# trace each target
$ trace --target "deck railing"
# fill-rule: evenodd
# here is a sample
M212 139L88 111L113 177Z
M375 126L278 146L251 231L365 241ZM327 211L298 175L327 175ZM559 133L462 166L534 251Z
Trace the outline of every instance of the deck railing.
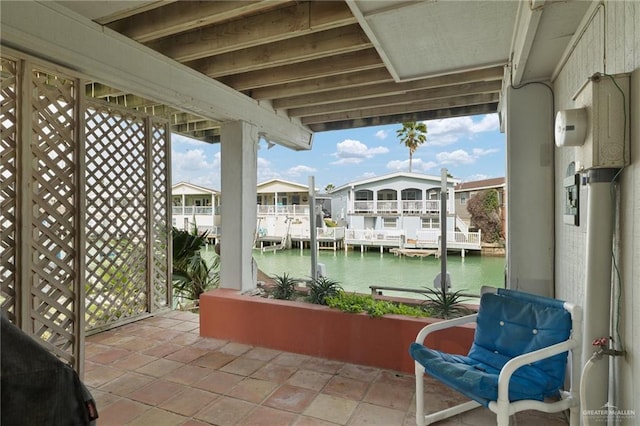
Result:
M257 205L257 213L259 216L274 215L301 216L309 216L309 205Z
M205 215L210 216L215 214L219 214L219 206L172 206L172 215Z
M353 213L358 214L393 214L401 212L404 214L437 214L440 210L440 201L436 200L380 200L376 201L370 200L362 200L358 201L354 201Z

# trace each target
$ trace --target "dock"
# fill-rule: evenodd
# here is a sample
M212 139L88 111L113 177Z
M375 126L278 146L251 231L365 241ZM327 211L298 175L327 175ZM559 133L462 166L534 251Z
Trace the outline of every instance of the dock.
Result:
M439 259L440 255L440 250L427 249L405 248L393 248L388 250L396 256L403 257L403 256L410 257L420 257L420 258L432 256L432 255Z

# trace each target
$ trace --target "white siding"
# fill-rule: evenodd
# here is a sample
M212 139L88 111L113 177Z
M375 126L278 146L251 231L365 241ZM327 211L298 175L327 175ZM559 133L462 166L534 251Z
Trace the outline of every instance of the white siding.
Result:
M623 305L620 330L627 355L620 359L621 371L616 379L620 385L617 404L619 409L634 410L637 417L630 422L637 422L640 417L640 382L636 380L640 366L640 131L638 120L640 116L640 74L632 81L631 110L631 163L621 175L619 198L619 214L615 245L623 285L622 294ZM628 73L640 68L640 1L606 1L589 25L554 83L556 110L571 107L571 98L588 77L596 72L605 72L609 74ZM566 225L562 221L563 191L563 180L567 166L573 160L575 148L563 148L555 151L556 233L556 285L557 297L581 303L584 293L586 222L581 219L582 225L578 227ZM586 199L589 189L583 185L580 192L581 199L580 206L582 213L586 213Z

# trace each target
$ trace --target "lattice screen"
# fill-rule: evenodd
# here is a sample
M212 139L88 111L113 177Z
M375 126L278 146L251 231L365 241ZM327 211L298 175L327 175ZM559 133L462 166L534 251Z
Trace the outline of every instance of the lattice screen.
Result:
M168 144L169 134L166 123L155 120L151 122L151 187L153 192L152 203L152 212L153 258L154 262L152 270L153 296L153 302L155 309L171 306L171 293L165 283L171 282L169 267L170 260L168 255L171 251L170 224L168 218L169 209L168 204L170 199L168 195L170 190L169 173L169 166L170 162Z
M168 192L169 131L166 121L129 110L116 108L97 101L85 101L78 92L85 87L72 72L66 76L30 62L2 56L2 69L0 171L1 237L0 266L2 310L25 331L40 338L51 351L77 368L82 365L82 346L84 331L108 328L170 305L171 298L169 273L170 259ZM21 84L28 87L29 99L19 97Z
M76 150L78 143L76 136L77 80L51 74L43 70L33 69L31 73L31 156L30 171L31 190L30 269L30 301L32 332L46 342L50 350L69 362L73 361L73 346L79 325L75 306L78 275L75 266L78 254L78 236L79 218L76 210L79 203L77 196Z
M146 206L147 192L145 128L144 118L103 105L93 103L86 109L86 181L87 231L86 322L89 329L147 312L147 246L148 242Z
M15 61L3 58L0 63L1 82L0 105L0 126L1 131L0 154L0 210L2 214L0 218L0 278L2 282L0 290L0 298L3 310L11 321L15 323L16 283L15 253L16 241L16 142L16 94L18 90L16 77L17 71Z

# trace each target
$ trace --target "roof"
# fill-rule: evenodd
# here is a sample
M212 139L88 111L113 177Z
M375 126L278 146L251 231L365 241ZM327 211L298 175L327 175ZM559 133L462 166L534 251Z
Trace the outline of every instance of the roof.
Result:
M128 74L116 81L92 81L87 84L87 95L170 118L171 131L210 142L219 142L220 123L238 118L242 109L256 104L271 112L279 127L293 122L313 132L497 112L505 66L513 67L510 84L550 79L557 64L592 2L536 2L484 0L470 1L306 1L258 0L253 1L210 1L204 2L162 1L110 2L69 1L47 2L47 8L96 30L96 37L108 38L121 49L128 47L141 64L147 58L168 63L171 68L163 68L159 62L150 62L143 67L130 64L139 73L146 72L149 85L158 89L133 92ZM166 82L158 77L166 74L179 75L178 70L194 81L188 85L181 79L181 87L204 90L203 82L241 94L245 100L233 98L242 108L227 108L224 100L212 106L194 92L176 98L177 90L160 90ZM33 20L17 21L9 29L6 24L18 16L21 10L12 6L8 21L3 16L3 36L26 42L12 35ZM107 58L112 51L107 48L82 52ZM311 149L311 141L304 142L296 140L291 146L297 149ZM40 44L57 41L43 35ZM294 135L304 140L304 133ZM33 5L21 3L19 8Z
M350 187L355 186L366 185L372 183L401 177L413 179L425 180L437 182L441 182L441 176L429 175L420 173L398 172L367 178L350 182L337 187L330 192L332 193ZM448 182L454 184L460 181L454 178L448 178Z
M308 186L294 182L284 180L275 178L262 182L257 185L257 192L260 193L283 192L308 192Z
M172 185L172 192L181 187L187 187L193 190L203 193L221 194L220 193L220 191L202 186L182 181Z
M506 181L504 177L500 177L498 178L494 178L482 180L466 182L459 183L455 188L455 192L461 192L466 191L486 189L503 187L506 185Z

